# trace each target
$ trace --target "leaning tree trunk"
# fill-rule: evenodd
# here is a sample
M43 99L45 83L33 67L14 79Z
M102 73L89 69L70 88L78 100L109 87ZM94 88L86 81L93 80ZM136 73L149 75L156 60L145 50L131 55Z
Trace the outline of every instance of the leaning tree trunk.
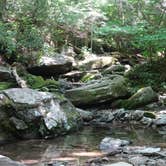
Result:
M15 66L13 67L12 68L12 74L16 81L16 82L20 88L27 88L28 87L25 80L22 79L18 74Z

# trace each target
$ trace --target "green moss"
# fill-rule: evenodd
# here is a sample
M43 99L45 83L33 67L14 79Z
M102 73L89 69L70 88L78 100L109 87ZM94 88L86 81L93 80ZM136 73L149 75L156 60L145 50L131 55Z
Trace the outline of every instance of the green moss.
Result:
M145 117L148 117L154 119L156 118L156 116L153 112L145 111L144 114Z
M81 81L83 82L87 82L94 79L95 75L93 74L88 73L87 75L86 73L86 75L82 77Z
M35 76L30 74L26 74L28 75L24 76L24 78L29 86L34 89L37 89L44 85L45 81L44 80L41 76Z
M0 82L0 90L3 90L15 87L17 86L13 83L11 82Z
M24 76L24 79L27 81L27 85L28 84L30 88L35 89L37 89L43 91L53 92L57 92L59 90L59 86L60 86L58 81L53 80L49 79L44 80L43 77L39 76L35 76L30 74L26 74L28 75Z

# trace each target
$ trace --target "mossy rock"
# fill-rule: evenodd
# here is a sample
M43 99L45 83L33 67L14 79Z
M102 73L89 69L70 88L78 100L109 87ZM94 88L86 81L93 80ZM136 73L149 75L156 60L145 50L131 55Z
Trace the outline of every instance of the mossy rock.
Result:
M115 99L122 98L126 97L128 94L128 89L126 85L126 81L125 81L124 77L120 76L116 76L113 78L103 78L99 80L96 80L92 82L90 82L83 86L78 88L73 89L66 91L66 97L70 99L75 105L80 106L90 106L96 104L102 103L115 100Z
M144 117L146 117L150 118L155 119L156 117L155 113L147 111L144 112Z
M142 107L153 102L158 101L158 96L156 92L155 93L151 87L140 88L134 95L132 95L129 99L125 100L121 100L116 103L116 106L127 109L134 109Z

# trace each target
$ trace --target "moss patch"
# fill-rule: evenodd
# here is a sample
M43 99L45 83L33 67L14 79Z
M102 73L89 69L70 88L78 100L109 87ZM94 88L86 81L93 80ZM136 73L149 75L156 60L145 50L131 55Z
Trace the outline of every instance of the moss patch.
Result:
M144 116L150 118L155 119L156 117L156 116L153 112L145 111L144 114Z
M16 84L11 82L0 82L0 90L6 90L7 89L16 87Z
M35 76L30 74L26 74L28 75L24 76L24 78L29 86L29 87L33 89L37 89L42 91L53 92L58 92L60 88L58 87L60 87L59 82L54 80L48 79L44 80L43 77L39 76Z

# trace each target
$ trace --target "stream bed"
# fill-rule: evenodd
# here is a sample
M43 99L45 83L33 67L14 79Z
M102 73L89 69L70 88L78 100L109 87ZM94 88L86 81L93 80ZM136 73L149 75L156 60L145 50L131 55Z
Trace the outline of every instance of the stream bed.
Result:
M81 130L77 132L67 135L48 140L40 140L42 139L18 141L17 142L4 145L0 145L0 154L7 156L13 159L24 163L29 166L44 166L48 165L52 161L68 161L71 166L79 166L86 165L86 161L92 158L96 157L100 157L102 154L99 149L99 145L101 141L104 137L109 136L114 138L118 138L132 141L132 145L142 146L146 145L147 146L153 146L166 148L166 136L160 135L156 132L150 129L142 129L137 128L137 129L132 126L116 125L117 126L106 127L102 127L86 126Z

